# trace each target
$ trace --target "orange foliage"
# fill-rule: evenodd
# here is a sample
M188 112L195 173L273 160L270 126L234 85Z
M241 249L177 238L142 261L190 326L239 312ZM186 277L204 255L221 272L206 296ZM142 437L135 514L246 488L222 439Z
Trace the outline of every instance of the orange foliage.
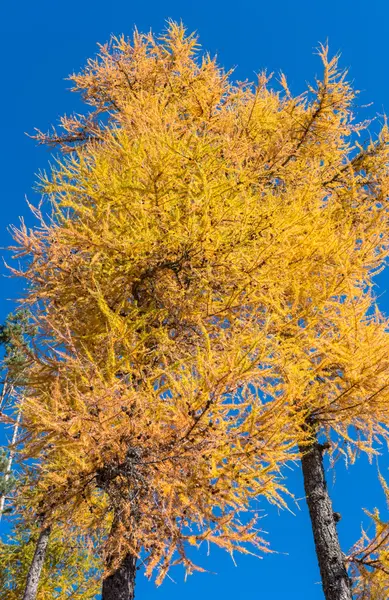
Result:
M282 505L281 468L314 433L329 431L341 452L373 451L374 440L388 435L387 320L377 311L371 277L382 268L388 253L388 131L385 123L378 140L364 148L352 141L366 126L353 123L352 105L355 94L325 47L320 50L325 75L305 95L294 98L282 76L282 92L273 91L264 73L255 85L233 83L209 56L200 57L196 37L186 35L183 27L172 23L162 38L135 33L133 40L114 38L72 81L92 110L87 116L62 118L63 133L38 134L39 141L61 145L64 154L41 181L42 192L52 203L52 219L44 219L38 209L39 227L15 229L16 256L25 257L23 275L30 284L24 300L32 309L40 334L23 406L23 423L28 434L23 455L39 458L39 481L30 502L50 519L65 517L85 530L114 522L106 553L119 559L127 551L148 553L147 574L159 565L159 582L176 560L193 569L185 546L208 540L228 549L246 549L246 541L265 549L253 520L242 526L238 511L250 510L252 499L263 496Z

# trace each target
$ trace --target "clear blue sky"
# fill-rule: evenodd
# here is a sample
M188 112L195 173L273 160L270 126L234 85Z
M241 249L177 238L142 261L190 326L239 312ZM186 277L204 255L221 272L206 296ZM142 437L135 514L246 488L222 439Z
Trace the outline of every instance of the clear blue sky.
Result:
M254 73L266 68L270 71L285 71L293 93L302 92L306 82L320 72L320 63L314 52L319 42L329 40L331 50L342 54L341 64L350 69L350 77L361 92L360 104L374 103L362 112L365 117L389 111L389 103L387 23L389 19L389 3L385 0L280 0L276 1L244 0L150 1L145 3L116 0L110 3L99 0L4 0L0 9L2 56L2 92L0 96L1 132L1 197L0 246L11 243L6 227L25 214L27 223L32 223L24 198L36 201L32 188L37 170L47 167L49 154L24 135L33 132L34 127L45 130L63 114L82 109L76 96L68 92L69 82L63 80L72 71L79 69L96 50L96 42L106 42L110 34L131 33L135 24L140 31L162 29L167 18L182 19L189 30L197 30L204 47L212 53L217 53L220 64L226 68L235 67L237 79L253 78ZM175 584L168 580L158 590L139 573L136 600L210 599L217 595L224 600L319 600L323 598L306 508L302 498L299 508L291 506L296 515L264 509L263 526L273 549L280 553L260 559L237 556L237 568L233 564L230 557L216 550L201 558L203 565L215 574L196 574L184 584L182 571L173 572ZM335 509L342 513L343 519L338 527L345 552L359 535L363 514L361 507L371 508L382 503L382 494L376 482L376 468L363 459L360 464L347 470L339 464L335 479L329 482ZM0 277L0 322L13 307L12 300L20 290L18 282ZM287 477L297 497L304 497L298 467ZM381 306L389 312L388 275L380 277ZM380 461L381 470L386 475L388 462L384 456Z

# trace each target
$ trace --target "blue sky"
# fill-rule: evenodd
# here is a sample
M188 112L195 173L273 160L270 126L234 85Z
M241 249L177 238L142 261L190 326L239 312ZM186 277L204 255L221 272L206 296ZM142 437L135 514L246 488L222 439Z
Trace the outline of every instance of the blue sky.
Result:
M3 1L0 11L1 42L3 51L0 104L2 118L0 155L1 191L0 247L11 243L7 227L22 215L32 224L25 201L26 196L34 202L37 198L32 189L38 170L48 166L49 151L35 145L24 133L33 133L34 127L45 130L63 114L81 110L80 100L68 91L70 84L64 80L67 75L83 66L87 58L96 52L96 42L106 42L110 34L131 33L135 24L141 31L162 29L167 18L182 19L190 31L197 30L203 47L217 55L220 64L227 68L236 67L237 79L254 79L254 73L263 70L286 73L292 91L297 94L320 72L320 62L314 53L318 43L328 39L332 53L341 51L341 65L349 69L350 77L361 92L359 99L361 105L374 104L360 111L363 119L389 110L388 58L389 50L385 29L389 16L389 5L386 0L370 0L368 4L358 0L281 0L265 3L260 0L179 2L168 0L143 3L120 0L110 3L97 0L35 0ZM176 584L168 580L158 589L138 574L137 599L166 600L221 597L225 600L253 599L264 600L319 600L323 598L299 471L297 467L287 475L289 483L299 501L299 507L291 505L292 514L264 507L263 527L276 554L259 559L238 556L236 568L230 557L214 549L209 556L201 555L201 563L212 573L193 575L185 584L181 570L172 574ZM339 528L344 551L348 549L359 535L363 514L361 507L372 508L383 503L382 493L376 481L376 467L362 458L358 465L347 469L340 463L329 483L335 509L343 513ZM0 323L13 307L13 300L20 291L20 283L1 276L0 281ZM380 278L380 305L389 312L388 276L384 273ZM388 460L384 456L379 461L383 475L387 474Z

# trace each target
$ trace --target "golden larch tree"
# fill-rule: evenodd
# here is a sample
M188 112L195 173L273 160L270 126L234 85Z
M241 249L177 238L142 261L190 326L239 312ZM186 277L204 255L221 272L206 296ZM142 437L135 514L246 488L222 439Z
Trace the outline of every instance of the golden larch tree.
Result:
M388 322L376 306L372 277L383 268L388 252L388 132L385 122L377 140L362 146L357 142L367 125L353 122L354 92L325 47L320 48L324 77L299 97L292 96L283 75L277 92L263 73L255 85L234 82L208 55L200 56L195 36L186 36L183 26L171 23L163 36L134 34L133 39L114 38L82 72L70 78L91 109L85 116L62 118L62 131L36 135L38 141L60 147L62 153L48 175L41 176L41 191L53 210L33 209L40 223L35 229L15 228L16 256L25 260L19 273L29 282L23 302L29 307L38 333L23 394L23 427L26 433L20 457L39 459L34 490L27 485L22 493L26 516L39 514L45 527L56 521L85 533L102 532L106 570L102 600L133 598L137 557L143 556L148 576L157 568L160 583L171 565L181 561L189 572L196 568L187 553L188 545L211 541L229 550L249 551L249 543L263 551L267 545L257 531L255 514L241 523L238 512L251 510L253 499L263 497L280 505L285 502L281 476L284 463L300 457L326 600L346 600L352 597L351 573L358 589L385 589L385 525L378 522L375 540L362 539L347 559L341 551L323 469L323 451L356 459L360 452L374 453L388 437ZM369 562L370 551L380 553L381 561Z

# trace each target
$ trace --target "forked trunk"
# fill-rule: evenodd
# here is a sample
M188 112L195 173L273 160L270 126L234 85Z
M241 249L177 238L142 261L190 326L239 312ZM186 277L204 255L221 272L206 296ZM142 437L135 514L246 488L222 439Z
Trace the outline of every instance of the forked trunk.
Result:
M352 600L351 582L346 569L344 558L340 545L336 526L338 519L333 510L326 483L323 461L323 446L315 439L311 444L300 449L305 492L311 520L316 550L321 576L323 589L326 600Z
M102 593L102 600L133 600L135 596L136 559L133 555L127 554L118 568L103 580Z
M36 598L40 577L46 554L51 528L47 527L42 530L37 541L37 542L33 559L29 569L24 593L23 600L35 600Z

